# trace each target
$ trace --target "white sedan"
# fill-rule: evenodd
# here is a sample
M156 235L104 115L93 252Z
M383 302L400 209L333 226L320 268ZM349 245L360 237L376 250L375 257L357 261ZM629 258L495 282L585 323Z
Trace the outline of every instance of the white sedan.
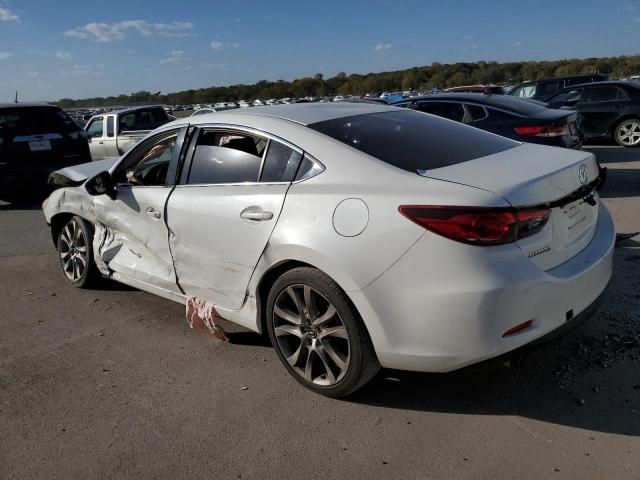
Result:
M284 366L302 385L327 396L344 396L363 386L381 367L442 373L506 353L580 322L598 306L611 277L615 234L612 219L595 191L602 181L601 170L591 153L520 143L429 114L380 105L343 102L260 107L181 119L155 130L121 158L71 167L51 175L58 187L43 205L56 244L64 277L73 286L86 287L101 275L184 304L194 298L223 318L258 332L267 332Z

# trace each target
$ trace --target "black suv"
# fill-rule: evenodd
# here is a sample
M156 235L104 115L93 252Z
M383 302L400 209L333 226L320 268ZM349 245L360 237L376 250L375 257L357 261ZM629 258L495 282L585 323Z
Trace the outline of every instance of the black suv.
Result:
M36 188L45 188L48 176L52 171L68 166L91 161L86 134L64 111L54 105L18 103L19 104L0 104L0 192L32 190Z
M614 139L619 145L626 147L640 147L640 83L631 81L609 81L575 86L563 90L547 100L549 108L568 110L576 110L581 118L581 122L586 138Z
M584 75L560 77L550 78L541 80L524 82L510 90L508 94L517 97L544 101L559 91L571 86L585 83L605 81L609 79L607 76L598 74L594 75Z

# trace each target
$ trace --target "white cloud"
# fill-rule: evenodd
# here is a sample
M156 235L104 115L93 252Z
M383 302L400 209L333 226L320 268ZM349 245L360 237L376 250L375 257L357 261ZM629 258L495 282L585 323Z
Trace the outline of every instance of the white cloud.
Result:
M13 53L9 52L0 52L0 60L4 60L9 58L13 56Z
M19 16L12 11L8 8L6 7L0 6L0 21L18 21L20 20Z
M160 60L160 64L170 64L179 63L183 58L184 60L185 56L186 52L181 50L175 50L171 52L169 56Z
M64 60L70 59L72 56L73 55L69 52L65 51L59 51L55 52L54 56L59 59Z
M240 45L240 43L236 42L231 43L227 43L219 41L213 40L210 45L211 48L216 51L222 51L228 48L238 48Z
M472 34L467 35L463 36L463 40L470 40L475 38L476 37Z
M513 43L513 45L512 45L514 48L518 48L522 46L523 45L522 42L518 42L520 41Z
M25 74L30 78L38 78L40 75L40 73L36 71L32 71Z
M379 43L374 47L374 51L379 53L386 52L396 47L393 43Z
M83 39L90 39L100 43L104 43L121 40L125 39L130 32L136 32L141 35L146 36L155 36L175 38L176 37L185 37L191 35L194 25L190 22L152 23L142 20L127 20L114 23L95 22L63 32L65 36Z

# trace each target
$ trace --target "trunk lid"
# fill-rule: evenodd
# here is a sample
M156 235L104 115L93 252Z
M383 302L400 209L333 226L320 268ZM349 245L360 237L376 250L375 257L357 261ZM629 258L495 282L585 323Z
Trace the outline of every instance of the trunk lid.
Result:
M524 144L516 148L459 164L427 171L424 175L431 178L463 184L486 190L502 196L515 208L548 205L552 208L549 221L542 231L517 242L527 256L540 267L547 270L567 261L586 247L594 234L597 221L599 199L596 194L592 202L585 201L589 187L599 176L599 168L593 154L586 152Z

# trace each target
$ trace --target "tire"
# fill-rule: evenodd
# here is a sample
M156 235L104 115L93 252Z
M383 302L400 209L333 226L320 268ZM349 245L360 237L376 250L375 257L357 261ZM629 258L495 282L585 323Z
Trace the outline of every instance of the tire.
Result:
M614 132L614 139L618 145L629 148L640 147L640 119L636 118L630 118L622 121L616 128Z
M96 265L93 259L93 251L92 247L93 237L93 228L90 223L78 216L74 216L67 221L58 234L56 243L58 252L59 264L65 279L69 284L78 288L88 288L95 284L100 276Z
M380 366L368 333L359 315L337 283L321 271L310 267L300 267L285 272L275 282L270 291L267 302L267 327L271 341L279 358L289 373L301 384L312 391L333 398L343 397L356 391L374 377L379 370Z

